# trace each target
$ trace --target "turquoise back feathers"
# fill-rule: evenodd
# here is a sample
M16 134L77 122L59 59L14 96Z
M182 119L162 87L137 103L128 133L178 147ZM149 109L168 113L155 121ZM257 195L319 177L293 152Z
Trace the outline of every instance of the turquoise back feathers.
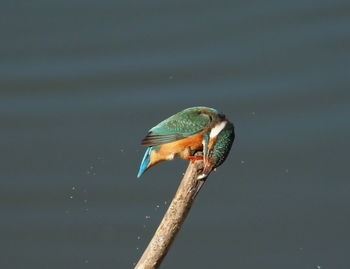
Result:
M219 114L217 110L211 108L203 107L194 107L183 110L161 122L154 127L150 129L148 134L141 142L142 145L152 146L172 142L189 137L205 129L209 129L211 125L215 122Z

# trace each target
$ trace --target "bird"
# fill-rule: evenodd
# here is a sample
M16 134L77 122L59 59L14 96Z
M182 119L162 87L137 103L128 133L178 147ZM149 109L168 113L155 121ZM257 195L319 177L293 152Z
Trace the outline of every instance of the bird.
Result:
M137 176L138 178L146 171L153 166L160 162L168 160L172 160L176 157L180 157L188 161L203 160L204 164L203 170L197 179L202 180L206 179L210 173L223 163L227 157L231 149L235 136L234 125L228 120L224 114L213 108L202 106L198 106L185 109L164 120L149 130L147 135L141 140L141 145L148 146L141 163ZM202 152L202 156L195 155L196 152Z

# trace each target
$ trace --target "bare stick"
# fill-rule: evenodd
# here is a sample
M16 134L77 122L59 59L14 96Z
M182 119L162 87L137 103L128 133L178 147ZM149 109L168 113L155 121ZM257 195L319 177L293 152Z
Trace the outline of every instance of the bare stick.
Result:
M198 176L203 169L203 162L201 161L190 162L190 163L176 193L170 205L152 239L134 269L151 269L158 268L169 249L188 213L200 188L204 182L197 179Z

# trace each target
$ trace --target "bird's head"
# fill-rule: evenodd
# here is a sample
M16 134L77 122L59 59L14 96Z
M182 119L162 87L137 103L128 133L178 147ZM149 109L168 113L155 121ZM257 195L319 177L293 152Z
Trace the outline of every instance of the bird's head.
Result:
M235 137L234 128L233 124L226 120L225 127L218 133L214 142L212 146L208 150L205 160L205 165L202 174L197 179L203 179L207 177L211 172L213 170L221 165L226 159L229 153L233 143Z

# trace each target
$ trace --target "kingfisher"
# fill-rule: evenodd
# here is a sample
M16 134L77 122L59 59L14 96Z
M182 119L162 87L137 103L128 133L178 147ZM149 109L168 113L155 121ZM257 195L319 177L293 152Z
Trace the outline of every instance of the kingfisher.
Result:
M199 106L185 109L166 119L150 129L148 133L141 142L140 144L148 147L142 160L137 177L140 177L146 170L160 162L173 159L177 156L189 161L203 160L204 166L202 173L198 177L199 181L207 178L210 173L224 162L228 155L232 146L235 136L234 127L232 123L227 119L225 115L213 108ZM201 157L194 154L199 151L203 152Z

